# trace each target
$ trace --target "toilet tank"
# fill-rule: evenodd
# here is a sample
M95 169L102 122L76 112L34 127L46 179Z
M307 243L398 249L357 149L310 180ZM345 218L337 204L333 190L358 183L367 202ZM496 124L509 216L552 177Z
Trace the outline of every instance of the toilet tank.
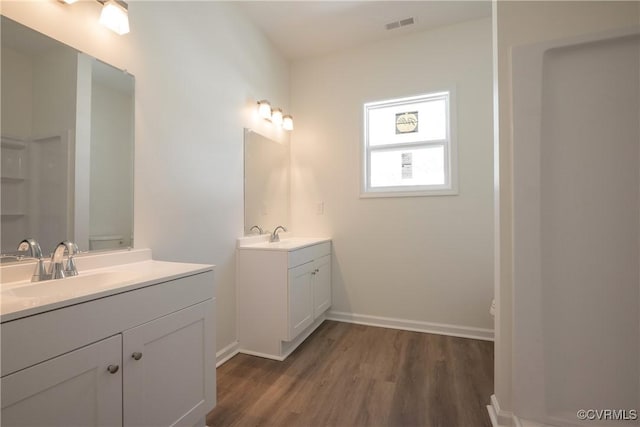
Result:
M116 249L124 247L124 241L122 235L98 235L94 236L89 236L89 249L93 251L94 250L103 250Z

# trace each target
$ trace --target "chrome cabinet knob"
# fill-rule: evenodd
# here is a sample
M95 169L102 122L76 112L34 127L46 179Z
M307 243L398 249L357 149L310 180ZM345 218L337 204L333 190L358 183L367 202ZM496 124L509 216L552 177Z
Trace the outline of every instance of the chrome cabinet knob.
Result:
M110 365L107 367L107 371L112 374L114 374L119 371L119 366L117 365Z
M132 358L137 361L138 359L139 361L142 357L142 353L140 352L135 352L133 353L132 354Z

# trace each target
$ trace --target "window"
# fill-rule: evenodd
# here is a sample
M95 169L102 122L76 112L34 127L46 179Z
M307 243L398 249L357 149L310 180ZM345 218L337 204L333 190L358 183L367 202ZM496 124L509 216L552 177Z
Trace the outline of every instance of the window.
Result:
M456 154L453 128L452 105L454 101L452 90L404 98L368 103L364 104L363 197L382 197L436 195L450 195L457 194L456 178Z

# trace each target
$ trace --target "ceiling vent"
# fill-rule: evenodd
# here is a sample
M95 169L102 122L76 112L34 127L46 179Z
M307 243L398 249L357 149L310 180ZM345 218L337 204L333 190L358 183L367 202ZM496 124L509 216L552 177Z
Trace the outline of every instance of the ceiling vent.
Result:
M415 23L415 21L413 17L409 17L401 20L392 22L385 25L386 30L390 30L406 26L411 25Z

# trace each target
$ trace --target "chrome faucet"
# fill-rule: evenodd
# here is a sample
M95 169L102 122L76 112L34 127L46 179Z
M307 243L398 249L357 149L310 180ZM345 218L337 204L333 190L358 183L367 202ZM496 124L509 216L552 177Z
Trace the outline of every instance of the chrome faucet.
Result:
M270 237L270 242L279 242L280 240L278 233L279 230L284 230L282 231L287 232L287 229L283 226L277 226L272 233Z
M79 252L77 244L73 242L67 241L63 241L67 249L68 255L67 262L65 266L65 276L77 276L78 272L76 267L74 258Z
M259 226L257 225L255 225L251 227L249 231L251 232L249 233L253 232L254 229L257 229L259 234L262 235L264 233L263 229Z
M75 243L65 240L57 245L52 255L49 267L48 275L50 279L60 279L66 277L79 275L74 261L74 257L78 252L78 248ZM68 255L67 262L63 265L65 251Z
M37 264L31 279L32 282L36 282L50 279L45 270L44 261L42 254L41 248L37 241L33 238L29 238L20 242L20 243L17 249L19 253L28 253L28 257L33 258L37 260Z

